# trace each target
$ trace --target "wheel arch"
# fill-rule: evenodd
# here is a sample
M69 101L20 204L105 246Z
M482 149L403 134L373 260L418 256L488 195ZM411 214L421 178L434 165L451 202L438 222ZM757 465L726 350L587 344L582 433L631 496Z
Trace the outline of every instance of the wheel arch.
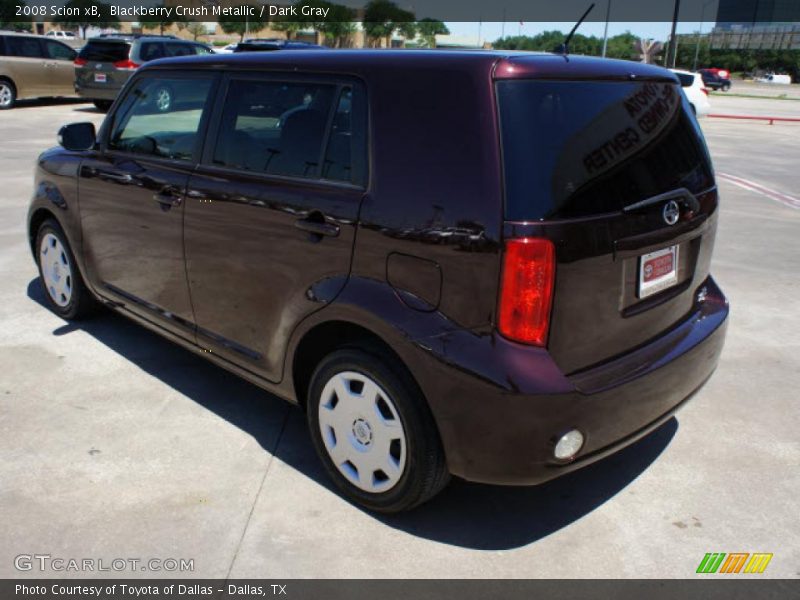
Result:
M53 211L48 208L40 207L33 211L28 220L28 233L29 243L31 250L35 256L36 250L36 237L41 226L46 220L51 219L56 221L63 231L64 228Z
M394 365L403 369L421 393L421 389L408 366L405 362L382 337L366 327L350 321L342 320L330 320L317 324L305 332L297 344L292 355L291 374L295 397L299 405L305 409L307 394L311 376L319 363L332 352L343 347L356 346L371 352L385 356L391 359Z

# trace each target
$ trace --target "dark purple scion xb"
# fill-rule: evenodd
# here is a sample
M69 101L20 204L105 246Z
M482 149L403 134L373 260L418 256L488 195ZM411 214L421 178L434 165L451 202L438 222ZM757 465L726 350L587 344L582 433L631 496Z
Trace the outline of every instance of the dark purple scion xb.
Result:
M412 508L437 494L453 475L472 481L512 485L541 483L602 458L645 435L665 421L711 376L723 345L728 304L709 272L718 214L718 192L704 138L674 75L660 68L636 63L550 54L426 51L283 52L171 59L149 63L132 76L97 133L88 122L62 127L59 146L39 157L27 230L49 304L63 318L81 318L103 304L306 410L313 444L331 477L347 497L375 511L394 512ZM173 100L166 109L157 102L164 88Z

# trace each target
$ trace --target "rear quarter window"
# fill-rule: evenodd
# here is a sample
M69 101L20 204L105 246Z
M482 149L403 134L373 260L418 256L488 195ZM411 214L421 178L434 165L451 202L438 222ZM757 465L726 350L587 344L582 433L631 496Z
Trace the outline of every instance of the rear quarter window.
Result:
M695 79L695 75L690 74L676 73L677 76L680 82L682 87L691 87L693 84Z

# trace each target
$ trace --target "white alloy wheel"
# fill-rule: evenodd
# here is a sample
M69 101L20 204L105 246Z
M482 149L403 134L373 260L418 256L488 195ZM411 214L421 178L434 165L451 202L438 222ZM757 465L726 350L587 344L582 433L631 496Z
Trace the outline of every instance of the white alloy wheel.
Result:
M6 108L12 104L14 98L14 94L12 89L9 83L4 81L0 81L0 108Z
M52 233L48 233L42 238L39 253L40 266L45 286L53 302L60 307L66 307L72 299L73 281L72 269L66 249L58 238Z
M403 425L398 412L388 394L374 381L363 374L351 371L343 371L333 376L324 386L320 400L318 412L320 433L326 450L331 460L340 473L361 490L372 493L378 493L390 490L399 482L406 466L407 442Z
M155 101L157 109L161 112L165 112L169 110L171 106L172 98L170 90L167 88L163 87L156 90L156 96Z

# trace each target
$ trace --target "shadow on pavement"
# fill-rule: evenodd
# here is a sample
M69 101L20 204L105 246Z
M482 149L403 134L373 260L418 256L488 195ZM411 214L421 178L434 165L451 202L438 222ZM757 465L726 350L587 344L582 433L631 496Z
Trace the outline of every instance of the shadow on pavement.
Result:
M503 550L530 544L576 521L610 499L638 477L666 448L677 431L677 420L672 418L650 435L612 456L577 471L536 487L501 487L475 484L457 480L433 500L409 513L387 517L364 513L391 527L419 537L453 545L482 550ZM315 456L299 409L145 329L120 315L105 311L93 319L65 324L52 332L58 337L79 329L84 331L143 370L254 437L264 449L327 489L334 489ZM277 414L282 414L300 427L286 427L276 449L274 429L267 425ZM28 284L27 297L47 308L38 278Z

